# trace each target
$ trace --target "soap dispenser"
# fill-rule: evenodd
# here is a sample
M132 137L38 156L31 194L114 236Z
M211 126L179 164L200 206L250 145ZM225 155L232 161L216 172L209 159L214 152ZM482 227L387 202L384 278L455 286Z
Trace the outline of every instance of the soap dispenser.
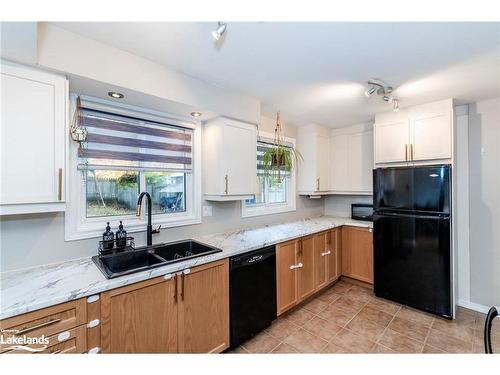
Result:
M103 248L107 250L109 250L113 249L114 243L114 234L111 230L111 228L109 224L109 222L107 222L106 230L103 234L102 239L103 237Z
M126 241L127 233L123 228L122 220L121 222L120 220L119 228L116 233L116 243L118 248L122 248L126 246Z

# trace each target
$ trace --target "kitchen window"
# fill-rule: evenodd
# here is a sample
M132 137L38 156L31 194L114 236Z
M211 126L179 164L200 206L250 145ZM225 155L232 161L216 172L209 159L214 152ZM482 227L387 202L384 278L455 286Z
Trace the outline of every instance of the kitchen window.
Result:
M270 179L265 177L261 161L262 157L268 148L272 146L273 134L265 133L261 132L257 144L257 170L256 183L258 187L256 195L251 199L246 200L242 202L242 217L249 217L288 212L296 210L296 201L295 186L296 182L295 173L295 168L290 172L284 172L280 183L275 182ZM291 146L295 147L295 140L290 138L285 138L285 142Z
M70 187L66 213L66 240L101 236L107 221L114 229L121 220L129 233L144 230L146 223L145 210L140 218L135 216L137 201L140 192L146 191L151 195L152 203L153 224L168 227L192 224L201 222L200 209L201 202L200 155L200 129L198 124L171 117L165 114L134 107L116 104L91 98L81 99L80 118L80 125L86 128L88 133L87 141L80 146L70 140L70 174L68 183Z

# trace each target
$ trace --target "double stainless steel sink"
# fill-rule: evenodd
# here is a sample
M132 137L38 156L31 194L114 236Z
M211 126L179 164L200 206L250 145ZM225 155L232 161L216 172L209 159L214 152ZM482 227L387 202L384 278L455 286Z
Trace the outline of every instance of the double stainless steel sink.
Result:
M107 278L112 278L141 271L182 261L223 251L222 250L191 240L187 240L170 243L154 245L120 253L92 257L94 262Z

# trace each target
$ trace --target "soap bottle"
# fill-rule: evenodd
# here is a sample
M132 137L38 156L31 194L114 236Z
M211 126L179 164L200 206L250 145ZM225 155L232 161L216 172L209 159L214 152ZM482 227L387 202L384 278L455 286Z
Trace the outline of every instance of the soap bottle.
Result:
M121 222L120 220L119 228L116 233L116 243L118 248L122 248L126 246L126 241L127 233L123 228L122 220Z
M109 250L113 249L114 243L114 234L111 230L111 228L109 224L109 222L107 222L106 230L103 234L102 239L103 237L103 248L107 250Z

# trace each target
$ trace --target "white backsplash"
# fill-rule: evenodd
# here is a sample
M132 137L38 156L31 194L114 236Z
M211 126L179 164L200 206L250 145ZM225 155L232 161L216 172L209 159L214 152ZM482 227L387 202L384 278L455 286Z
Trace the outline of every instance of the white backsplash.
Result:
M344 217L351 217L351 203L366 203L371 204L373 201L373 196L341 195L332 195L325 198L325 215L337 216Z

